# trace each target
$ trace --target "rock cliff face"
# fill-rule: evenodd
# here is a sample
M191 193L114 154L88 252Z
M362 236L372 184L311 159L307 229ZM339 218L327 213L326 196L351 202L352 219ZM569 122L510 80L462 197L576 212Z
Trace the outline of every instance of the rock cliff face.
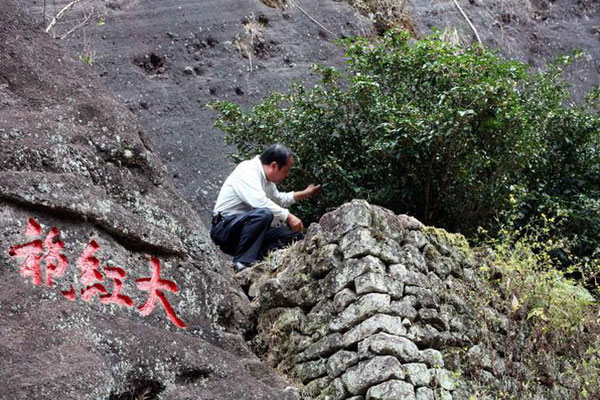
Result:
M64 51L9 1L3 3L0 15L0 254L0 399L101 399L160 398L273 399L295 398L283 380L269 371L246 347L241 333L250 327L248 303L212 245L199 218L174 189L163 166L133 114L106 91L87 67Z
M74 54L90 62L91 67L139 119L156 145L157 153L167 166L177 189L207 223L221 181L233 167L225 155L229 150L223 143L222 133L211 127L216 115L203 105L212 100L232 100L248 108L273 91L286 91L294 78L311 82L311 64L318 63L343 68L343 54L331 39L360 35L375 35L379 29L395 20L418 35L430 34L433 28L444 30L447 39L466 44L476 41L475 34L452 0L206 0L198 1L166 0L85 0L64 17L51 33L71 48ZM508 57L515 58L539 67L561 54L567 54L576 49L582 49L585 55L569 72L576 96L600 83L600 32L600 4L594 0L505 0L499 1L459 0L462 9L472 22L483 42ZM17 0L41 23L45 3L46 25L70 0L37 1ZM89 24L60 39L92 13L93 17Z
M67 36L75 57L64 50L21 10L40 11L40 1L5 0L0 17L0 357L0 399L274 399L298 399L297 390L258 359L244 341L251 337L254 349L267 363L295 380L306 398L467 398L473 386L481 382L510 390L516 375L506 372L525 369L500 352L507 319L493 309L488 309L496 345L489 346L473 312L481 309L464 299L482 289L462 239L423 227L418 221L358 202L342 207L311 228L307 240L279 255L278 269L260 274L258 267L238 277L254 301L259 318L255 326L252 308L218 252L212 246L197 211L208 215L221 177L229 167L218 137L212 138L212 114L198 105L212 99L237 98L247 106L273 89L284 89L291 77L311 78L308 66L316 61L342 65L341 55L329 38L368 32L372 23L344 2L234 1L86 1L105 7L93 24L95 31L79 30ZM570 15L578 29L591 29L598 8L594 2L579 1ZM532 10L543 9L550 20L567 8L565 1L539 2ZM435 21L447 12L457 17L449 2L436 2L438 13L423 10L424 3L412 4ZM473 1L467 10L483 10L481 2ZM476 372L458 376L465 364ZM520 26L510 14L502 23ZM54 12L71 1L56 0ZM107 84L120 100L103 87ZM549 389L539 388L542 398Z
M258 311L257 336L254 341L255 349L267 363L296 381L306 399L334 400L349 399L355 400L442 399L495 398L503 391L519 398L520 379L538 382L531 392L542 398L578 398L579 393L567 389L568 382L550 385L539 384L543 379L531 379L532 372L522 361L519 345L508 351L509 319L492 305L485 305L494 290L480 275L479 270L486 262L475 257L462 236L423 226L417 220L359 201L353 201L322 217L319 224L312 225L305 241L279 253L253 271L245 271L242 277ZM489 395L477 390L486 386Z
M94 70L130 110L136 114L152 139L161 158L169 167L169 172L177 188L207 223L222 180L234 167L227 155L228 149L223 142L223 136L212 127L216 114L204 105L217 99L238 101L249 107L274 90L285 90L294 79L310 80L312 63L343 65L342 52L331 40L337 37L364 34L370 30L370 22L347 3L315 0L298 2L304 12L286 0L207 0L197 1L165 0L86 0L64 17L52 32L59 37L84 19L86 14L94 13L93 22L63 39L76 56L83 56ZM43 4L17 0L41 22L43 13ZM57 0L47 4L47 20L61 10L71 0ZM316 18L325 29L314 23L310 17ZM101 26L96 23L101 18L105 23Z

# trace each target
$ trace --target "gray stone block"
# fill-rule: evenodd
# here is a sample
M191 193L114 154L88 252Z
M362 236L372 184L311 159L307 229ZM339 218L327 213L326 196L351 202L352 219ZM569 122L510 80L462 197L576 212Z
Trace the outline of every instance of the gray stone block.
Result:
M367 256L357 259L346 260L340 268L331 271L321 283L324 287L323 293L331 295L339 292L345 288L359 276L369 272L385 273L386 268L382 261L375 257L368 255Z
M372 387L367 391L366 400L415 400L415 393L413 385L400 380L391 380Z
M333 303L326 298L315 305L302 321L300 329L303 334L310 335L318 331L324 334L328 333L327 328L329 322L333 319L336 314L334 308Z
M293 297L293 302L299 306L305 308L313 306L327 296L323 294L325 288L323 286L319 281L314 281L300 288Z
M351 394L360 394L364 393L372 386L390 379L404 379L404 373L401 365L396 357L388 356L375 357L368 361L363 362L352 368L342 375L342 381Z
M329 328L335 332L349 329L357 324L378 313L388 313L390 309L390 296L386 294L374 293L370 293L361 297L347 308L331 321Z
M432 378L432 372L425 363L410 363L403 365L407 381L416 387L425 386L429 385Z
M392 239L385 237L381 239L377 239L373 236L373 232L366 228L357 228L344 236L340 241L340 247L345 259L361 257L367 255L371 255L379 258L386 263L396 263L400 262L399 254L402 251L400 245Z
M309 361L304 363L298 364L294 367L294 373L297 378L301 380L304 384L317 378L327 375L327 359L321 359L314 361Z
M345 350L341 350L336 353L330 357L327 361L327 373L331 378L335 378L339 376L343 373L348 369L358 363L359 359L358 353Z
M312 265L311 274L312 277L317 278L325 276L329 272L334 269L340 267L342 258L343 256L337 244L329 244L322 247L317 250L317 255L315 263Z
M404 284L401 282L393 278L388 275L387 278L387 284L388 294L390 294L391 298L397 300L402 300L404 295Z
M372 235L370 230L366 228L357 228L343 236L340 241L340 247L345 259L361 257L372 254L372 249L377 248L377 240Z
M338 312L342 311L357 298L357 294L353 290L349 288L345 288L339 292L334 296L333 303L334 309Z
M428 243L426 236L420 231L410 231L404 236L404 240L402 242L403 245L408 244L415 246L419 250L423 249Z
M436 400L435 394L433 390L431 388L421 387L416 389L415 394L416 399L414 400Z
M421 307L434 308L438 308L439 301L437 295L431 290L420 287L410 286L405 286L405 294L415 296L417 301L415 307L419 308Z
M397 316L408 319L410 321L415 321L417 314L417 310L412 306L410 302L404 300L400 301L392 301L390 307L390 313Z
M393 264L388 266L388 271L391 276L397 280L405 284L405 285L418 286L426 289L429 285L429 280L425 274L416 270L408 269L411 267L404 264L400 263L398 264Z
M431 368L443 368L445 364L444 363L443 357L441 352L437 350L433 349L425 349L420 352L420 356L421 360L425 363Z
M345 333L342 340L344 347L348 347L355 343L360 341L369 336L382 331L394 335L406 335L406 330L402 323L402 319L401 317L384 314L376 314L363 322L351 330Z
M417 247L411 244L405 244L402 248L397 257L399 259L398 263L403 265L412 270L419 271L423 273L427 273L428 271L427 263L424 256Z
M434 262L430 262L428 265L428 269L433 272L442 279L445 279L455 268L455 264L450 258L446 257L440 257Z
M323 230L329 233L334 241L338 241L343 236L357 227L369 227L372 221L371 214L372 206L363 200L353 200L352 202L343 205L337 209L322 216L319 222Z
M414 325L408 330L407 337L415 342L415 343L427 346L431 346L432 343L438 342L438 338L440 334L438 330L433 327L429 325L422 325Z
M433 326L440 331L446 331L450 328L448 322L435 308L421 308L418 312L419 321L423 323L428 324Z
M416 345L408 339L404 337L396 336L385 333L378 333L367 338L360 343L359 344L359 355L367 354L371 352L377 354L383 354L392 355L402 362L406 363L418 361L420 357L419 351Z
M309 346L305 351L301 353L296 356L296 362L303 362L311 360L331 354L339 350L342 346L342 334L336 333L325 337Z
M356 278L354 282L355 282L356 292L357 294L374 293L387 293L388 289L387 280L390 278L383 274L369 272Z
M449 391L455 390L457 386L457 378L452 372L442 368L438 368L433 370L435 383L437 386Z

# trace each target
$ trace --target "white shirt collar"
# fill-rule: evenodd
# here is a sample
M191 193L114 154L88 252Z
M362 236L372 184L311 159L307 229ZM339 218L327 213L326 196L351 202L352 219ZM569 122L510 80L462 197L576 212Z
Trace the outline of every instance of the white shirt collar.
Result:
M262 163L260 159L260 156L256 155L254 159L257 164L258 164L261 175L265 182L266 181L267 181L266 175L263 166L262 168Z

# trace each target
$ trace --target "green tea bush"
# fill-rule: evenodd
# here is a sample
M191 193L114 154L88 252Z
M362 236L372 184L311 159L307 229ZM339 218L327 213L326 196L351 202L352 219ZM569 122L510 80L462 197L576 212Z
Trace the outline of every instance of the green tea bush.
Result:
M259 154L268 143L281 142L292 148L296 155L297 168L287 182L289 188L299 188L313 181L326 185L320 198L302 204L300 214L312 221L325 211L353 198L362 198L395 211L413 215L424 222L469 235L479 226L497 229L499 215L515 217L525 226L542 211L557 218L553 234L571 238L571 245L583 255L591 255L600 241L600 214L598 210L600 195L600 118L598 114L598 90L578 106L570 103L568 88L561 81L561 68L575 56L563 57L540 73L532 73L526 64L504 60L483 46L461 48L445 42L437 34L415 42L407 33L390 31L377 41L355 38L342 42L346 48L347 68L343 72L321 66L314 66L321 79L311 90L296 82L287 94L275 93L247 112L232 102L217 102L210 105L220 113L215 125L226 133L226 141L237 146L236 160Z

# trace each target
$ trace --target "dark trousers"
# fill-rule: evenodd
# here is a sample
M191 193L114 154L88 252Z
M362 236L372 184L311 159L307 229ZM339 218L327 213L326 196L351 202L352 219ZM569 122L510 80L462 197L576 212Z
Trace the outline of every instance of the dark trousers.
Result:
M245 213L221 218L214 219L210 234L212 239L221 249L224 253L234 256L233 261L243 263L248 265L260 260L271 250L282 247L294 241L304 238L302 233L293 231L286 226L276 227L270 227L274 216L268 208L258 208Z

